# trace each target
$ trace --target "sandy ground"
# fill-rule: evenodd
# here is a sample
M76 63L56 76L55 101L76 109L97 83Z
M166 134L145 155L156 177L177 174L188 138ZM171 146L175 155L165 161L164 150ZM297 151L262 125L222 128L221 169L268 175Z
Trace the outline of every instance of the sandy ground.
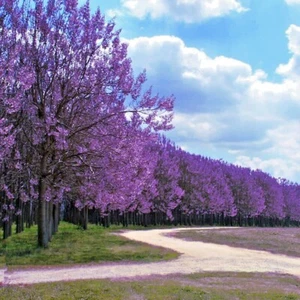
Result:
M130 239L172 249L182 254L178 259L166 262L146 263L137 263L79 266L59 268L48 268L37 270L24 270L14 271L0 270L0 284L8 285L13 284L29 284L43 282L51 282L67 280L90 279L117 278L126 278L138 276L157 275L165 275L178 273L185 274L206 271L231 271L254 272L267 272L284 273L294 275L300 278L300 258L290 257L283 255L272 254L264 251L258 251L200 242L187 241L168 236L168 234L183 230L215 230L219 228L214 227L210 228L195 228L189 229L185 228L133 231L126 231L120 235Z

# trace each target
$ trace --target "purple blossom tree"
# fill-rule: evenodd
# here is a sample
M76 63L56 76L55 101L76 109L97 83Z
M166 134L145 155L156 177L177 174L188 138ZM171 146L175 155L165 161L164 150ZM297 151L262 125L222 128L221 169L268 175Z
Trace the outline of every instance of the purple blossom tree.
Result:
M298 184L294 183L282 178L281 177L279 182L282 188L284 201L283 208L286 219L286 224L290 226L290 221L300 221L300 187Z
M276 218L281 219L285 216L284 211L284 197L282 187L276 179L272 177L268 174L259 170L252 172L252 176L258 185L262 190L264 201L265 208L261 214L266 217L276 219Z
M223 171L222 166L222 162L214 160L197 155L192 155L181 150L181 158L180 162L181 168L181 175L180 184L185 192L182 202L182 208L185 214L192 214L201 215L205 218L208 217L211 224L213 223L213 218L221 216L223 218L227 216L233 216L236 214L236 210L233 197L228 180Z
M175 145L173 144L163 136L161 136L158 142L152 149L157 155L157 161L156 166L154 172L154 176L156 183L157 194L153 201L152 206L152 210L155 214L155 220L157 219L156 214L159 212L163 212L169 220L173 220L173 210L179 206L182 197L184 193L182 189L179 185L180 172L179 169L179 159L176 152L177 152Z
M226 175L234 198L234 202L237 210L238 224L243 226L243 221L253 217L258 216L262 213L265 208L265 201L263 196L263 192L262 188L258 185L251 174L251 170L248 168L237 167L237 166L227 164L223 166L225 168L224 172Z
M44 1L0 0L0 47L3 52L0 65L1 77L1 134L12 143L15 148L23 146L14 142L16 131L22 138L22 142L26 144L26 153L20 151L20 160L26 167L30 162L30 178L37 182L33 192L37 194L38 208L38 245L46 247L55 228L50 224L57 222L58 205L64 192L79 196L82 204L82 197L89 198L88 193L93 191L98 184L95 178L99 169L108 168L113 151L118 151L119 141L126 138L140 128L157 131L171 129L170 122L172 118L173 97L151 96L151 89L142 95L142 86L146 80L145 72L134 78L130 60L127 56L127 45L120 42L120 31L114 29L115 25L113 21L106 22L99 9L92 15L88 3L78 8L77 1L71 0L58 1L52 0ZM4 158L4 149L0 158ZM117 146L112 148L114 141ZM31 153L29 162L27 156ZM88 206L90 201L84 201Z

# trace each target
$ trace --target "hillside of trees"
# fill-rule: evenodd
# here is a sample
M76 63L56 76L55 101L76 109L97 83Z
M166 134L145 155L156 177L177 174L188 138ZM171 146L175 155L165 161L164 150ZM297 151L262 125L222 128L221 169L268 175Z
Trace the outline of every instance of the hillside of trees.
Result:
M259 170L254 171L186 152L165 138L161 133L172 128L173 96L165 97L152 94L151 89L144 91L146 76L144 72L135 77L127 53L127 45L120 42L120 30L116 30L114 21L107 22L99 10L92 14L88 3L80 8L75 0L53 1L0 0L0 194L0 225L4 239L11 235L13 222L18 233L34 224L38 224L38 246L46 247L56 231L61 217L87 229L88 221L108 226L113 223L126 225L131 224L147 226L151 224L202 224L276 226L300 225L300 185L283 179L277 179Z

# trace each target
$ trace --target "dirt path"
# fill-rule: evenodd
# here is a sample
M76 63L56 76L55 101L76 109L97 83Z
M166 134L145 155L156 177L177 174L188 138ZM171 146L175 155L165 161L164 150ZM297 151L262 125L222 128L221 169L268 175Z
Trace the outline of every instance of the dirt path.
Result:
M214 230L219 228L215 227L212 228L196 228L188 229L184 228L140 231L128 231L121 234L123 236L133 240L139 241L158 246L166 247L182 253L179 259L167 262L145 263L116 264L72 267L62 268L47 268L40 270L0 271L0 282L6 285L13 284L28 284L42 282L50 282L67 280L116 278L155 275L164 275L178 273L185 274L204 271L232 271L255 272L269 272L286 273L300 277L300 259L286 256L273 254L263 251L258 251L200 242L186 241L165 235L167 234L183 230Z

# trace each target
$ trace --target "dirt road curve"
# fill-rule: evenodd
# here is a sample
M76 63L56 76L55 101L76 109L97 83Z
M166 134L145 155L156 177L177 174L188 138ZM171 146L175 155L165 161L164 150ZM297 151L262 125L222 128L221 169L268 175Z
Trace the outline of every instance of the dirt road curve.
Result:
M121 234L123 236L133 240L144 242L153 245L165 247L175 250L183 254L178 259L168 262L120 264L85 266L65 268L54 268L39 270L9 271L0 270L0 283L7 285L12 284L28 284L42 282L50 282L67 280L88 279L115 278L154 275L165 275L175 273L180 273L185 274L204 271L235 271L258 272L274 272L291 274L300 277L300 259L281 255L277 255L262 251L257 251L207 243L187 241L165 236L167 234L182 230L214 230L219 228L196 228L188 229L184 228L141 231L128 231Z

